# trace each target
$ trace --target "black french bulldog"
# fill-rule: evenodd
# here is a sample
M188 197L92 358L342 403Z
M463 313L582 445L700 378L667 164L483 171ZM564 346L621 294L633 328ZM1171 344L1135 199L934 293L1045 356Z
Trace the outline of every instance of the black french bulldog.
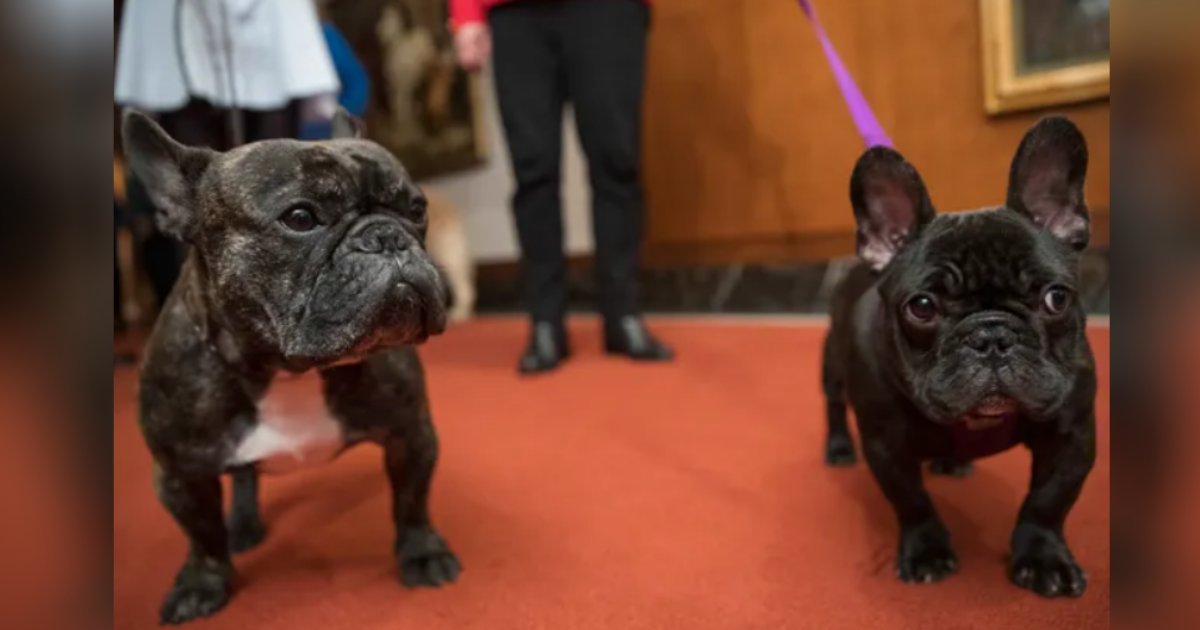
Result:
M147 116L128 111L122 125L129 164L151 194L161 229L189 243L190 254L150 337L140 375L140 425L154 459L157 496L186 533L191 548L161 608L161 622L178 623L214 613L228 602L234 573L229 554L257 545L265 534L257 503L258 472L328 458L356 443L369 440L381 444L391 489L396 536L394 551L405 586L437 586L457 579L460 563L430 523L428 494L438 450L420 362L412 346L445 329L446 285L424 249L426 205L424 196L394 157L377 144L359 139L350 118L339 112L333 141L269 140L222 152L178 144ZM298 388L310 383L293 375L318 370L325 409L287 409ZM233 499L227 527L222 515L221 473L233 473Z
M854 408L866 462L897 515L900 527L897 574L905 582L936 582L957 569L948 534L923 486L920 462L933 459L933 472L964 474L971 460L1024 444L1032 451L1032 479L1012 536L1008 572L1013 583L1045 596L1081 596L1087 584L1063 537L1063 523L1095 461L1095 368L1085 333L1086 315L1076 298L1077 260L1089 237L1089 221L1083 193L1087 162L1086 142L1077 128L1064 117L1043 118L1025 136L1013 158L1005 206L937 216L919 174L897 151L881 147L870 148L859 158L851 177L850 196L857 224L857 250L862 262L846 278L833 299L831 328L825 342L822 378L828 413L827 462L833 466L854 463L855 449L847 429L846 404Z

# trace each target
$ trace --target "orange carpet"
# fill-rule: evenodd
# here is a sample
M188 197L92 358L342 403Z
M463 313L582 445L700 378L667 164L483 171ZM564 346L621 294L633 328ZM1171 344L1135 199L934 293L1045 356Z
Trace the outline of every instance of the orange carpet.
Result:
M1003 572L1009 534L1028 479L1029 455L1022 448L982 461L971 479L930 479L929 486L959 553L961 572L939 585L907 585L892 576L897 529L888 506L863 465L832 471L822 464L823 405L817 384L822 326L664 319L655 328L681 352L675 365L641 366L601 356L595 319L571 322L575 358L553 376L519 381L512 368L525 334L522 320L507 318L472 322L436 339L423 350L443 449L432 497L433 519L465 564L459 583L441 590L407 591L395 580L386 483L377 446L362 445L323 467L263 480L263 511L270 531L265 544L235 560L242 586L224 612L191 628L270 629L626 629L1097 628L1109 626L1109 329L1090 331L1100 368L1099 459L1065 530L1078 559L1090 576L1090 588L1079 600L1045 600L1009 585ZM149 459L135 424L135 372L122 367L115 372L115 607L117 628L154 628L159 603L185 553L185 540L152 496Z

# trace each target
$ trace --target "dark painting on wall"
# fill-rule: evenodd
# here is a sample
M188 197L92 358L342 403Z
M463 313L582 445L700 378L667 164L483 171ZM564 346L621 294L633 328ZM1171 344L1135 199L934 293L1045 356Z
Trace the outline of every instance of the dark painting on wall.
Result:
M1019 16L1014 23L1014 36L1018 41L1018 72L1023 74L1106 60L1109 54L1110 0L1020 0L1013 5Z
M1110 0L980 0L985 109L992 114L1056 106L1104 98L1109 94L1109 56Z
M366 135L391 150L414 176L420 179L448 174L478 165L485 156L485 135L482 129L477 80L457 67L447 20L447 0L321 0L322 16L333 23L347 40L365 67L370 80L371 97L366 116Z

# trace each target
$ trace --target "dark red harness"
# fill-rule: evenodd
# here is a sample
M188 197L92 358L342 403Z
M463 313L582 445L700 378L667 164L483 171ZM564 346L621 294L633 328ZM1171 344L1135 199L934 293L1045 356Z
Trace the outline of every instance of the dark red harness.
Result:
M1017 417L1014 415L1005 417L994 424L985 428L971 428L967 422L956 422L950 427L952 456L955 460L967 461L992 455L1008 449L1017 444L1020 440L1017 430Z

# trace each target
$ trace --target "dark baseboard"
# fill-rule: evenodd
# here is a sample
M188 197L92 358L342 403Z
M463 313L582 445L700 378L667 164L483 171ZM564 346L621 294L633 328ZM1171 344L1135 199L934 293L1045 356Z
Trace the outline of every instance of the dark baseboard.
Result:
M827 313L830 289L853 260L841 259L830 262L718 265L660 266L643 269L640 278L642 307L648 313L809 314ZM518 265L514 263L481 265L477 274L477 311L483 313L511 313L524 311ZM1107 248L1087 251L1083 256L1081 296L1089 315L1107 315L1109 311L1109 272ZM573 257L568 264L568 304L571 311L593 311L596 303L596 290L590 256Z

